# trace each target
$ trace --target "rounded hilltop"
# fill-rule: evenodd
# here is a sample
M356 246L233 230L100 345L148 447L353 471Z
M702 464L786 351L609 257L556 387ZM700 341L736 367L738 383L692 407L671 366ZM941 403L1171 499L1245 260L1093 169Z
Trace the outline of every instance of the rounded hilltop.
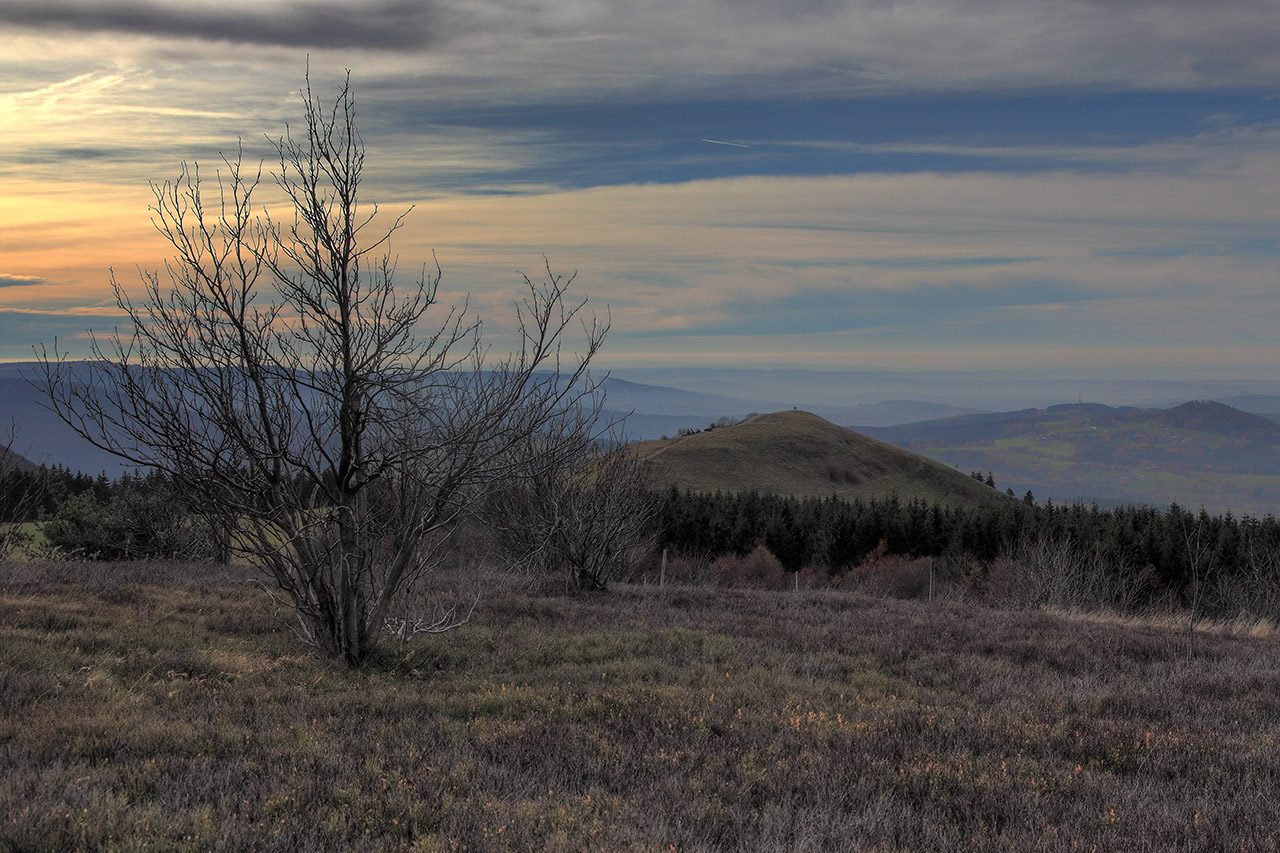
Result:
M636 452L650 463L655 484L701 491L755 491L802 497L874 498L895 494L905 501L914 497L951 504L985 503L1007 499L1006 495L953 468L830 422L808 411L789 410L753 416L736 424L669 439L637 443Z

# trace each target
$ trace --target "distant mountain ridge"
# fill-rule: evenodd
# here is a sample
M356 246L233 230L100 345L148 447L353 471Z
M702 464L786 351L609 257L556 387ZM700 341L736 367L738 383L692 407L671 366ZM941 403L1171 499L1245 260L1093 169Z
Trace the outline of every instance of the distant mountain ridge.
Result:
M1212 510L1263 514L1280 512L1280 422L1217 402L1197 399L1166 409L1143 409L1092 404L1071 404L862 430L869 435L962 468L993 472L999 484L1057 500L1096 499L1106 502L1203 505Z
M610 375L604 382L606 418L619 423L632 441L676 435L681 429L700 429L723 417L740 418L750 413L775 409L776 403L633 382ZM112 478L127 469L118 458L89 444L41 404L41 392L27 380L40 375L38 363L0 363L0 414L15 421L19 434L13 447L38 464L60 465L92 475L105 472ZM861 419L882 425L962 413L965 409L920 401L897 401L863 405L819 407L819 412L830 419L847 422Z
M38 466L27 459L19 453L0 444L0 472L15 471L27 472L36 470Z
M1280 421L1280 396L1264 394L1251 394L1212 398L1212 402L1217 402L1245 412L1259 415L1274 421Z
M1224 378L1220 370L1215 378L1156 378L1167 371L1154 370L1151 378L1134 377L1135 369L1116 364L1104 377L1075 370L1026 370L1015 367L989 370L916 369L875 367L841 369L686 367L626 367L624 376L631 381L771 402L762 412L797 407L823 414L826 407L844 407L876 400L927 400L933 403L967 408L971 411L1001 412L1030 407L1042 408L1062 402L1083 399L1148 408L1169 408L1191 399L1211 399L1262 415L1280 412L1274 401L1280 400L1280 378L1265 378L1256 370L1252 376ZM875 423L865 418L836 418L840 424ZM947 416L938 414L922 416L914 420ZM1267 370L1266 376L1278 375L1276 370Z
M991 413L915 398L956 384L957 374L875 374L874 379L885 384L855 394L838 382L842 374L787 370L775 372L711 371L703 385L691 388L644 384L614 375L605 382L607 417L620 422L632 440L674 436L682 429L702 429L722 417L740 418L754 411L776 411L779 388L816 402L799 406L837 424L861 424L859 431L942 462L951 469L992 471L1001 490L1011 487L1020 495L1029 489L1039 498L1166 504L1171 500L1221 511L1280 512L1280 444L1275 431L1280 398L1267 383L1208 383L1203 391L1229 391L1218 402L1240 404L1218 408L1202 402L1162 409L1078 403ZM40 392L23 378L40 374L38 363L0 363L0 428L12 419L19 430L13 448L35 464L62 465L72 470L114 477L129 469L119 459L88 444L41 404ZM861 393L885 394L879 403L854 403Z

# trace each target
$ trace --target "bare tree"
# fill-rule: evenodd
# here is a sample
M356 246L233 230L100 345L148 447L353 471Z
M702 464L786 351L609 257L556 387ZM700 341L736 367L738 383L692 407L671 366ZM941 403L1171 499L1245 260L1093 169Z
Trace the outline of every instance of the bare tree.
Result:
M1190 637L1200 619L1204 616L1205 606L1217 577L1219 567L1216 553L1217 543L1213 526L1206 510L1202 506L1198 515L1186 511L1170 512L1171 520L1178 524L1176 533L1180 533L1187 563L1187 574L1184 595L1188 613L1187 632Z
M208 200L197 168L184 165L177 180L154 186L153 223L176 252L163 272L144 272L145 298L135 302L112 275L112 287L132 329L92 339L92 360L74 367L56 348L44 352L44 386L52 408L85 438L129 462L168 474L196 508L223 530L230 550L263 569L296 613L300 635L327 654L359 666L376 646L394 601L435 565L449 529L487 488L509 476L554 467L574 448L556 440L568 424L592 421L599 411L598 381L587 370L608 329L567 296L573 277L553 274L538 283L526 277L524 298L516 303L519 345L507 355L492 358L466 308L445 308L436 303L441 271L433 262L406 288L396 286L397 263L389 242L406 214L377 227L377 209L358 202L365 157L348 76L331 105L303 89L305 128L275 141L279 162L273 181L292 208L291 222L257 212L253 198L263 171L224 157L215 200ZM562 364L561 342L574 325L584 333L579 354ZM535 462L520 455L539 436L548 436Z
M1147 589L1150 579L1145 572L1135 571L1121 560L1106 556L1099 547L1081 547L1070 540L1043 533L1036 536L1024 536L1002 553L999 559L1010 573L1010 597L1025 606L1097 609L1115 609L1126 612L1135 608Z
M28 544L32 537L22 526L22 522L35 521L43 494L43 485L40 470L33 464L13 449L18 433L16 423L11 422L5 434L0 436L0 559L7 559L15 550Z
M1234 574L1221 576L1217 585L1217 596L1242 615L1273 619L1280 618L1280 554L1266 542L1262 541L1256 531L1259 526L1257 519L1246 516L1242 521L1242 528L1251 529L1251 535L1245 536L1246 546L1239 569Z
M543 466L494 493L488 511L502 552L516 569L545 576L561 576L568 587L575 590L603 590L610 579L626 568L634 555L653 542L658 499L651 488L644 461L620 440L602 441L588 430L578 429L573 435L561 436L579 451L561 456L563 463L557 467ZM538 458L536 452L526 458Z

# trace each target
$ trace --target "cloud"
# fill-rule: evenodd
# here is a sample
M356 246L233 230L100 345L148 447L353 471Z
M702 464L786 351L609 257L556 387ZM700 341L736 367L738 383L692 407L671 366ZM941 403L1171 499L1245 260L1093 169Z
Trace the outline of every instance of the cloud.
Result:
M846 96L889 91L1068 90L1099 86L1151 89L1209 89L1275 86L1280 80L1280 12L1270 0L1221 0L1215 3L1072 0L943 0L780 3L729 3L724 0L640 0L624 4L577 0L479 0L308 2L269 0L197 4L158 0L106 4L79 0L21 0L0 4L0 21L28 33L139 36L153 41L152 51L163 51L168 40L210 44L205 59L229 45L330 52L353 64L352 51L368 53L358 64L363 72L433 93L434 99L525 103L531 95L550 101L599 97L604 92L631 91L647 99L716 94L729 97ZM187 62L201 53L188 45L172 55ZM268 60L249 51L236 56L258 64Z
M154 151L143 148L125 145L80 145L74 146L43 147L12 151L6 159L8 162L28 166L54 165L64 172L68 168L78 168L82 162L111 161L137 162Z
M0 65L0 249L8 268L43 280L0 279L6 304L67 319L69 310L100 311L110 266L126 281L135 262L153 268L166 250L149 226L147 180L173 176L179 161L200 160L211 179L218 153L245 139L249 159L271 158L267 139L296 118L306 55L318 92L331 92L344 67L352 67L369 158L362 198L390 210L419 205L395 240L406 270L438 250L450 301L469 291L485 316L506 316L518 269L537 271L541 255L582 270L582 291L613 307L617 351L642 359L657 335L666 354L730 352L763 360L791 345L797 358L837 360L862 352L978 351L1004 345L1057 353L1079 344L1100 352L1105 335L1154 348L1161 337L1204 348L1265 347L1280 316L1273 293L1280 227L1273 195L1280 168L1280 110L1259 91L1280 87L1280 8L1261 0L874 0L732 3L727 0L435 0L427 5L375 0L90 3L86 0L0 2L7 52Z
M371 50L400 50L421 49L440 42L443 33L454 35L459 22L455 15L446 27L441 10L424 3L399 0L369 3L258 3L238 8L230 4L204 5L152 2L20 2L0 6L0 20L14 26L60 31L128 33L134 35L287 47L356 48Z
M0 358L30 360L33 356L33 348L41 343L52 345L56 338L72 357L85 357L88 353L88 329L109 330L122 321L120 315L93 309L42 311L16 310L0 307Z
M1184 344L1188 362L1211 350L1221 362L1232 352L1280 359L1274 336L1280 313L1274 290L1280 224L1267 181L1254 176L1269 169L1255 152L1224 174L1210 167L1197 174L876 174L812 177L744 177L673 184L621 185L513 196L446 195L421 200L394 241L405 279L434 251L443 267L442 303L459 305L467 293L498 352L512 344L511 300L518 295L518 269L537 275L544 251L557 271L581 270L577 290L613 316L610 360L778 362L839 365L885 361L895 351L956 366L998 363L1012 351L1023 367L1070 358L1104 364L1119 346L1163 352ZM43 320L10 318L1 336L27 343L114 325L92 301L103 295L68 289ZM128 287L131 255L113 256Z
M450 287L474 292L477 309L500 316L511 293L511 270L531 267L539 252L582 269L581 287L613 311L616 355L652 359L654 352L703 358L718 348L758 364L793 346L787 359L846 365L869 351L1020 351L1025 364L1058 358L1066 350L1113 352L1118 345L1165 351L1176 341L1186 342L1189 361L1205 350L1280 353L1273 340L1280 309L1274 290L1280 224L1272 198L1274 155L1253 146L1221 153L1232 166L1206 161L1198 171L1103 174L915 173L809 177L746 177L664 185L627 185L508 198L447 197L421 204L396 244L405 259L436 249Z
M45 279L35 276L31 276L0 273L0 288L40 285L46 283Z

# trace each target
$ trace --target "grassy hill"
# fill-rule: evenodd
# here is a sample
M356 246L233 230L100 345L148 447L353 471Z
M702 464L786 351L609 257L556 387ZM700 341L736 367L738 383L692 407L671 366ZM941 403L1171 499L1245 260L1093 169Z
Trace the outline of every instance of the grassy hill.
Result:
M738 424L691 435L637 444L637 452L650 462L656 481L699 491L756 491L799 496L879 497L894 493L904 499L915 497L951 503L987 502L1007 498L956 469L840 426L804 411L786 411L755 416Z
M998 482L1018 491L1031 489L1039 499L1069 500L1080 497L1108 502L1202 505L1214 512L1230 511L1263 514L1280 510L1280 423L1217 402L1193 401L1168 409L1114 408L1097 404L1069 405L932 421L896 427L866 429L870 433L893 444L966 469L992 470Z

